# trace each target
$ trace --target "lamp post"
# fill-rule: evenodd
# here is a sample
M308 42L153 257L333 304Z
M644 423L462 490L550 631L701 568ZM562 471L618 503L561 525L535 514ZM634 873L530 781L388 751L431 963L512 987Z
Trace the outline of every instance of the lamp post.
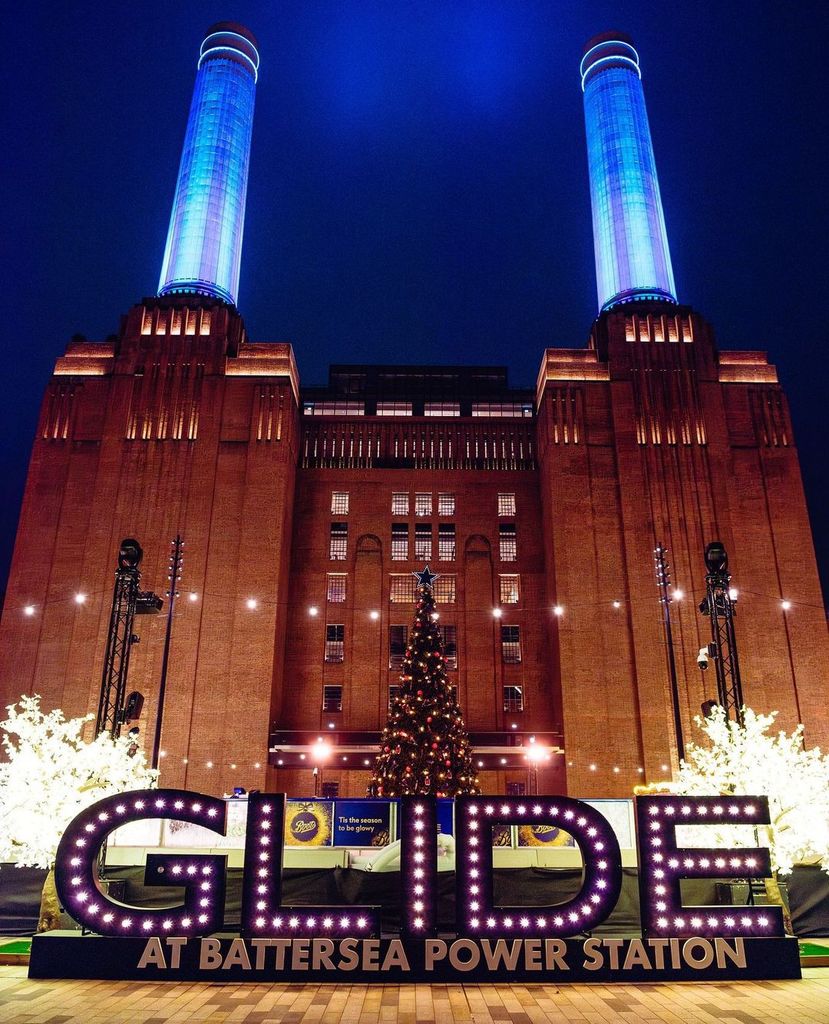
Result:
M550 756L549 751L544 745L532 742L525 752L525 759L528 764L528 795L539 795L538 782L538 772L540 765L549 761Z
M314 762L313 777L314 775L314 796L317 797L321 795L322 787L322 772L325 764L330 757L332 752L332 746L320 737L315 744L311 747L311 757Z
M671 583L669 566L666 559L667 551L659 542L654 550L654 559L657 585L659 589L660 601L663 611L663 623L674 728L678 759L682 761L685 757L685 752L679 694L679 687L673 641L670 608L673 598L669 589ZM675 596L681 596L680 592L674 591Z

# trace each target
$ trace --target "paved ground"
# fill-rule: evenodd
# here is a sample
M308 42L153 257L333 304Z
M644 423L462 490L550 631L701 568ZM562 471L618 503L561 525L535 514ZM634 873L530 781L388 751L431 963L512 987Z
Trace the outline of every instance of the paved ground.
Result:
M0 1023L7 1024L227 1024L386 1024L449 1024L450 1020L484 1024L618 1024L829 1024L829 969L808 969L802 981L719 984L655 984L639 987L626 985L514 986L499 985L395 986L176 983L164 984L76 981L28 981L25 967L0 967Z

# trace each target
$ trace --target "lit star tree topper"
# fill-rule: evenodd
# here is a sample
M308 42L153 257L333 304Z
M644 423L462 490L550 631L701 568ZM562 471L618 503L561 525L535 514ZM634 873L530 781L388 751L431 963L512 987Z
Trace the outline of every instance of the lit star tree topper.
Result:
M427 565L421 572L412 573L418 581L416 610L400 678L401 684L390 705L389 718L381 737L380 748L368 790L370 796L432 795L443 797L480 793L479 782L474 769L469 738L460 708L447 680L442 634L433 589L438 574L432 573Z

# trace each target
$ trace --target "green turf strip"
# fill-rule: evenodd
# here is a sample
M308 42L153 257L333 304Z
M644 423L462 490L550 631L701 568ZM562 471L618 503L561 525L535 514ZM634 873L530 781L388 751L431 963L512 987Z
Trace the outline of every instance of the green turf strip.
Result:
M27 939L21 939L0 943L0 954L29 954L31 950L31 940Z
M815 956L829 956L829 941L825 945L814 942L806 941L801 941L799 944L800 955L804 957Z

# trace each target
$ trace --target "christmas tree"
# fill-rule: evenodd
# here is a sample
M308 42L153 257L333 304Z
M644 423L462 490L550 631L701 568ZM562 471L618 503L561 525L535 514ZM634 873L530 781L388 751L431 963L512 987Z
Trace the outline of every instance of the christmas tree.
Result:
M400 689L391 702L388 722L381 736L381 749L376 761L367 794L378 797L395 797L403 795L432 795L443 797L480 793L479 782L474 769L468 735L460 708L448 684L442 639L432 586L437 577L427 566L422 572L413 574L418 580L415 618L403 664Z

